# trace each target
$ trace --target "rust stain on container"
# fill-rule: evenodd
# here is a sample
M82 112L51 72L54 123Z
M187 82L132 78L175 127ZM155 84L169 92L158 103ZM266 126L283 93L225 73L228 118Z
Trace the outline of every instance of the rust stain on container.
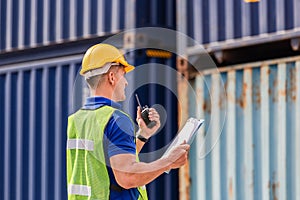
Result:
M268 188L271 189L271 192L274 200L278 200L277 193L278 188L279 190L280 184L277 180L276 182L277 178L277 173L274 171L272 174L272 178L270 182L269 180L269 183Z
M271 88L269 88L268 91L268 95L271 96L272 92Z
M177 78L178 82L177 81L177 86L179 93L179 100L180 104L178 104L183 109L179 110L181 111L180 115L178 115L178 124L180 128L188 118L189 103L188 100L188 83L184 77L180 74L179 74ZM180 199L189 199L189 190L190 186L189 181L189 166L188 164L179 169L179 191Z
M206 111L207 106L205 102L204 102L202 106L203 111Z
M229 70L228 75L228 79L225 85L225 90L227 94L227 101L231 103L235 103L236 99L235 101L235 97L234 92L229 91L230 84L231 85L235 85L236 81L236 78L234 76L230 76L231 71L232 72L236 72L233 70Z
M188 97L187 99L188 93L188 87L186 79L185 80L181 74L178 74L177 79L177 85L178 91L182 91L179 93L179 97L178 110L180 113L179 118L181 115L183 119L178 119L179 121L179 123L184 123L180 120L186 120L188 117ZM178 124L181 125L183 124Z
M220 91L221 89L220 93L219 102L218 104L220 109L222 109L226 108L227 93L226 89L227 87L227 83L226 81L225 85L224 85L220 83Z
M253 95L253 100L255 104L255 109L259 109L261 104L261 95L260 86L256 84L254 85L253 86L253 92L254 90Z
M204 103L202 107L204 112L211 113L211 101L209 99L205 99Z
M270 190L271 188L272 195L274 200L278 200L278 196L277 198L276 194L277 196L276 192L277 194L277 189L278 189L280 185L279 182L273 182L273 183L269 181L269 185L268 186Z
M242 95L237 100L237 104L239 104L241 108L244 108L242 109L246 108L247 104L246 97L247 93L246 92L249 86L248 87L247 83L243 83Z
M290 69L289 71L290 87L288 89L287 94L289 98L292 102L296 102L297 98L297 83L296 76L297 70L294 68Z
M180 178L179 185L180 199L183 200L189 200L190 198L190 187L189 164L189 160L186 165L185 165L179 169L179 176Z
M277 77L273 82L273 89L274 87L273 93L270 93L271 96L272 94L272 101L274 102L278 102L278 88L277 90L278 86L278 82Z
M278 91L278 95L285 97L287 93L286 89L283 89Z

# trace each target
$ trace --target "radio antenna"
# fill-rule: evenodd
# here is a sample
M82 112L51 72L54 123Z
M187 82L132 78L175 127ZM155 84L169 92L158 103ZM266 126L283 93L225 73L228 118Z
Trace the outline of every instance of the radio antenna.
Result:
M140 104L139 98L137 94L135 94L135 96L140 108L142 109L141 102Z

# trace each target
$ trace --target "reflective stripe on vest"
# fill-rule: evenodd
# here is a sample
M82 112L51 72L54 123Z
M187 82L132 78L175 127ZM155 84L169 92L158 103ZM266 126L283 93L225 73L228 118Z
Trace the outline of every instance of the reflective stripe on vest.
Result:
M93 151L94 149L94 142L90 140L82 139L68 139L67 142L67 149L81 149L89 151Z
M89 186L81 185L69 184L68 189L68 194L75 195L87 196L91 196L91 187Z

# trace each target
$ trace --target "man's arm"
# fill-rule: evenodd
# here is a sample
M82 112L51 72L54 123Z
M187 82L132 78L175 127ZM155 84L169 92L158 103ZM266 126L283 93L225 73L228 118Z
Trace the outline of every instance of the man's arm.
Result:
M110 159L111 167L113 170L116 180L120 186L126 189L133 188L145 185L152 181L167 170L178 168L185 164L187 160L187 154L190 147L188 144L182 144L176 148L170 153L168 157L162 158L150 163L138 162L136 160L136 156L132 154L119 154L111 157Z

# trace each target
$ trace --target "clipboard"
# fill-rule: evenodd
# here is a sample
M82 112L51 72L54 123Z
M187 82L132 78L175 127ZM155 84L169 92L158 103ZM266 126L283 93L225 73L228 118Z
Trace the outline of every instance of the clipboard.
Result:
M199 129L204 122L203 118L199 120L195 118L189 118L181 130L176 136L168 148L162 156L162 158L168 156L171 150L176 147L183 143L185 140L187 143L187 144L191 145ZM169 173L169 171L166 171L166 173Z

